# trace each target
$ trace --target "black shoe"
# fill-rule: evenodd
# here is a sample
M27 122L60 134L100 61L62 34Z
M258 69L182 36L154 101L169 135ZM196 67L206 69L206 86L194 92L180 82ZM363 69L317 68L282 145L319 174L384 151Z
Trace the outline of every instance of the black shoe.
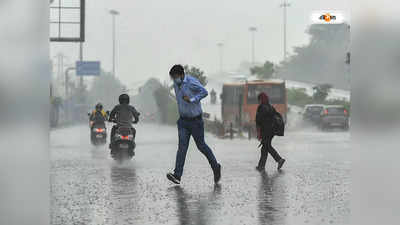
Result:
M167 178L171 181L176 184L180 184L180 178L179 178L175 175L172 173L167 173Z
M279 171L285 162L285 159L281 158L283 159L279 160L278 164L278 168L277 168Z
M259 172L265 171L265 167L256 166L256 170L261 171Z
M216 164L218 165L217 168L213 169L214 176L214 180L216 184L217 183L220 181L221 175L221 166L220 164Z

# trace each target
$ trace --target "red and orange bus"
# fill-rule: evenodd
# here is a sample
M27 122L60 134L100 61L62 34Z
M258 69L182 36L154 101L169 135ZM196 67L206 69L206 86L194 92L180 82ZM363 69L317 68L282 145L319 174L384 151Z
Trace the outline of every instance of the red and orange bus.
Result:
M222 104L221 105L222 119L225 125L228 126L232 123L234 127L241 128L248 130L255 131L255 118L258 105L258 101L257 97L261 92L265 92L269 96L270 102L283 117L286 123L287 117L287 98L285 81L281 80L253 80L255 81L250 81L234 83L227 83L223 85L223 91L221 95Z

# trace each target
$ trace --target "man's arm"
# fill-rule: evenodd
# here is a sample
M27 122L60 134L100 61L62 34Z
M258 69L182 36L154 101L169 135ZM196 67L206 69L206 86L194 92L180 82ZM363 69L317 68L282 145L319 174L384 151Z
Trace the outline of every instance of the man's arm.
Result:
M114 118L115 120L115 116L118 111L117 106L115 106L111 112L109 116L109 120L111 123Z
M135 123L139 122L139 117L140 113L132 106L130 108L135 120L136 121L132 121Z
M91 121L93 121L95 117L95 111L92 111L92 112L89 119Z
M190 97L190 102L199 102L199 101L207 96L208 96L208 92L196 78L193 78L190 83L190 88L195 94L191 99Z

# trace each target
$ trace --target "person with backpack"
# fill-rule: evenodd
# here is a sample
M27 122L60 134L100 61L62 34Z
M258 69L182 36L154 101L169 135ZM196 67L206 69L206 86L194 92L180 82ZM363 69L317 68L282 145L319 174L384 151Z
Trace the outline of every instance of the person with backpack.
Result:
M95 107L95 108L90 115L89 120L90 128L91 128L96 124L104 125L105 128L105 121L107 121L107 113L103 110L103 106L101 103L97 103Z
M280 170L285 162L285 159L281 157L277 151L272 147L272 140L274 135L278 135L283 136L284 123L281 116L270 103L268 96L266 93L263 92L258 95L258 99L259 105L257 109L256 118L257 137L260 142L261 147L261 156L257 167L255 168L259 171L264 171L268 153L271 155L278 164L278 170Z

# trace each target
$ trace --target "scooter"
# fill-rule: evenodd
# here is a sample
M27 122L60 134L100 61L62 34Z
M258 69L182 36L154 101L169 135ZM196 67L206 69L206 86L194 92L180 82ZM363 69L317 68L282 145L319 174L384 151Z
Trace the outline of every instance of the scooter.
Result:
M91 126L91 132L90 136L91 140L91 143L96 146L98 145L102 145L106 144L107 134L106 128L105 124L101 124L97 123L99 124L93 124L93 126Z
M107 131L106 126L104 122L97 122L91 121L89 122L90 132L90 139L92 144L96 146L106 144L107 136ZM107 112L107 116L109 114L108 110ZM90 116L90 113L88 113L88 116Z
M111 157L115 160L121 162L125 160L129 160L135 155L135 151L134 151L136 146L135 139L136 132L135 128L134 128L130 126L121 126L117 128L116 129L114 137L110 138L111 142L110 146L111 150ZM116 121L112 121L110 122L116 123Z

